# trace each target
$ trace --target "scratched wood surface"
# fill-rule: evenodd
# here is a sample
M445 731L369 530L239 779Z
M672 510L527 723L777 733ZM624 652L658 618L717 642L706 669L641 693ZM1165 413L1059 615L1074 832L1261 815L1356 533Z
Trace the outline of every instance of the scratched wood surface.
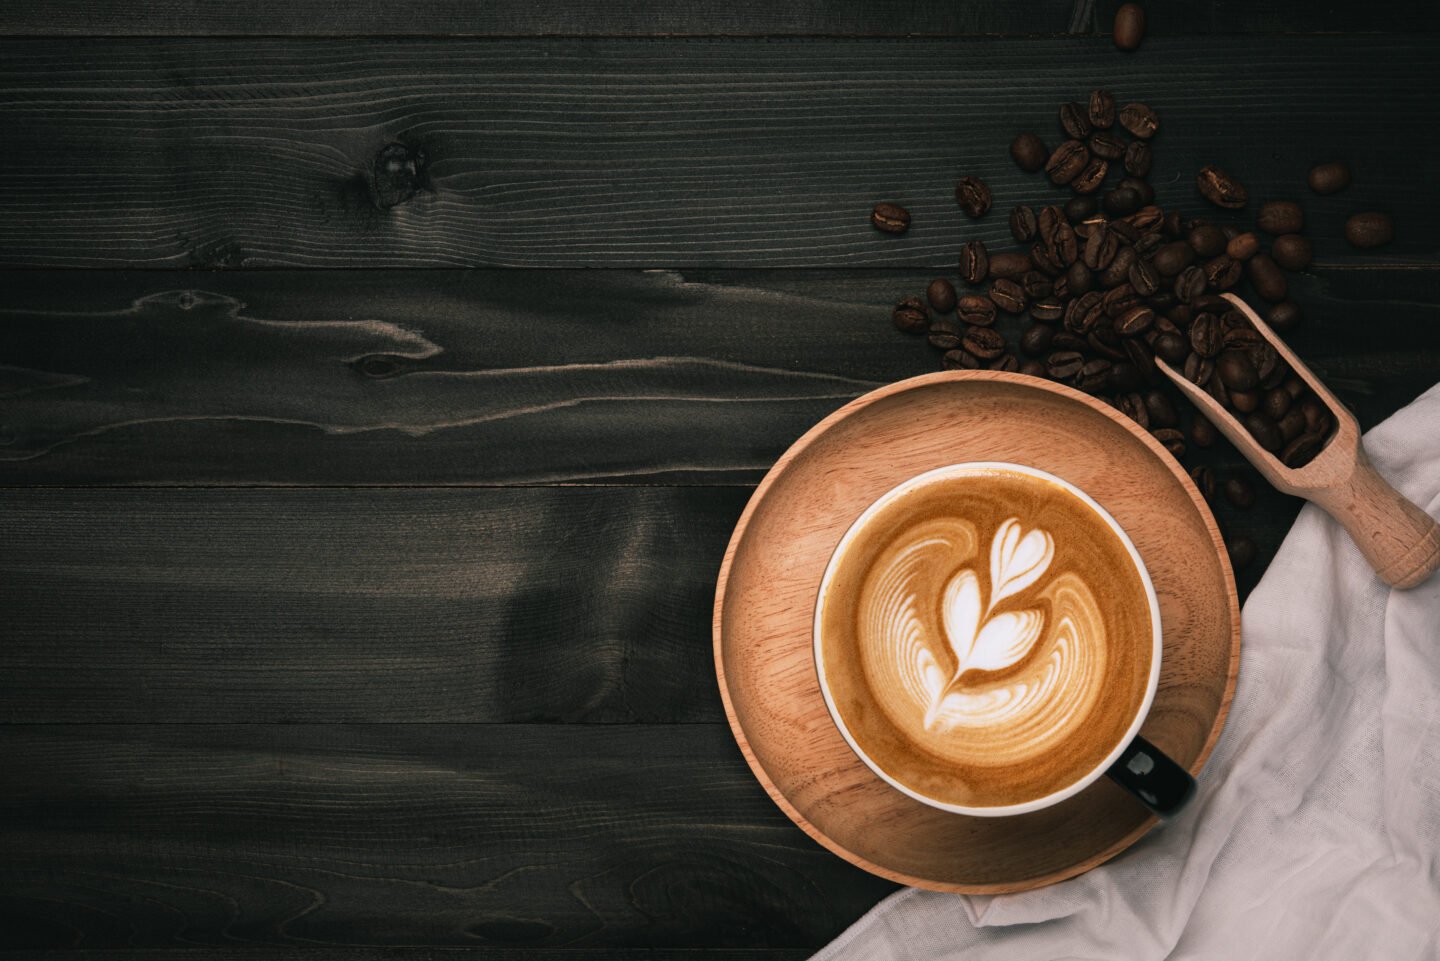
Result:
M1436 6L1237 1L1150 5L1151 37L1136 56L1115 53L1104 33L1118 0L792 4L383 3L59 0L0 5L0 488L0 951L61 961L152 958L575 961L657 958L788 961L809 956L893 888L822 852L767 801L724 727L709 656L710 595L726 537L763 470L810 424L869 387L935 369L934 352L888 327L889 304L952 266L961 239L1005 237L1003 217L964 223L948 196L961 164L992 181L999 210L1050 195L1007 163L1003 145L1022 126L1055 135L1054 104L1102 84L1162 110L1155 181L1162 202L1201 211L1187 177L1202 162L1234 166L1258 197L1302 196L1321 265L1293 283L1308 320L1291 340L1369 427L1440 378L1439 249L1426 225L1440 214L1424 158L1435 151ZM1238 579L1248 593L1299 504L1264 490L1252 511L1216 508L1223 526L1260 542L1260 559ZM1365 205L1392 210L1401 236L1385 251L1357 255L1337 238L1343 216ZM1306 195L1300 178L1311 161L1340 155L1357 167L1355 188L1325 201ZM879 198L910 203L918 226L899 241L870 232L864 215ZM1223 446L1203 459L1225 472L1239 464Z
M1432 92L1440 82L1440 41L1430 35L1298 37L1156 38L1134 57L1121 57L1104 37L837 40L479 39L296 40L198 39L13 39L5 41L0 70L8 135L0 196L0 266L147 267L605 266L610 267L951 265L963 239L1007 236L1002 216L971 223L957 211L952 190L960 169L989 181L1000 209L1058 194L1044 179L1019 172L1004 148L1019 129L1036 128L1055 145L1057 105L1103 85L1156 107L1162 117L1153 180L1162 206L1196 208L1195 171L1215 163L1243 178L1256 200L1301 196L1310 164L1344 155L1359 171L1353 188L1332 198L1305 197L1320 263L1433 262L1440 247L1428 224L1440 220L1440 192L1408 190L1440 139ZM1347 248L1340 227L1356 206L1386 205L1398 220L1398 237L1379 258ZM898 240L867 228L868 211L879 198L901 202L916 216L910 233ZM1396 127L1404 130L1405 160L1395 154Z

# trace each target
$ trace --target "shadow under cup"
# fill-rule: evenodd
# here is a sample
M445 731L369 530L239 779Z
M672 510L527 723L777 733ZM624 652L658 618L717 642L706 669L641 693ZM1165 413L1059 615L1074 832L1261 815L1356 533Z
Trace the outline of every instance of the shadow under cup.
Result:
M1158 601L1142 560L1119 524L1085 492L1046 472L1016 464L987 462L946 466L912 478L883 495L851 525L830 559L817 598L814 634L816 665L828 710L847 743L878 776L914 799L954 813L995 817L1038 810L1076 794L1110 769L1112 776L1157 813L1168 814L1194 791L1188 774L1137 736L1155 695L1162 651Z

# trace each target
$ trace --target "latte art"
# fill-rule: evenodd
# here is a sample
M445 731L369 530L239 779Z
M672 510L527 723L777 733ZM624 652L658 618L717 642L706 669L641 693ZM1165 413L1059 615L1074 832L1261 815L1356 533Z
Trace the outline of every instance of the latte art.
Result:
M1122 543L1099 515L1066 489L1023 474L990 472L979 476L962 475L916 489L881 507L837 557L821 616L825 665L836 705L864 754L931 786L921 793L967 807L1021 803L1075 781L1119 741L1147 687L1151 649L1148 597Z

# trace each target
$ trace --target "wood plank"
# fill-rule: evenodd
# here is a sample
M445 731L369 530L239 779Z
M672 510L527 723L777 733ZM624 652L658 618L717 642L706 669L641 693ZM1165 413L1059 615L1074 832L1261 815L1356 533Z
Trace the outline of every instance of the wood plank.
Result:
M405 722L418 721L717 722L723 720L711 657L709 615L721 556L748 489L556 488L547 489L379 490L7 491L0 542L0 625L0 722Z
M0 35L227 36L467 35L472 36L655 36L678 35L768 36L939 36L1047 34L1107 31L1120 1L1033 0L1023 4L999 4L970 0L912 0L880 6L866 0L798 0L783 4L744 0L722 4L652 0L603 5L573 0L535 4L518 0L489 0L483 3L438 0L408 7L376 1L346 4L342 18L328 0L294 0L256 4L222 0L198 4L184 0L152 0L141 5L120 0L53 0L45 5L10 4L0 10ZM1316 4L1307 0L1277 0L1264 4L1214 0L1182 4L1151 4L1147 8L1151 34L1381 32L1408 33L1437 30L1436 7L1416 0L1386 4Z
M889 308L900 296L921 291L930 275L916 271L690 271L677 272L389 271L384 272L260 271L199 274L17 271L6 276L6 305L0 315L0 483L14 485L95 484L275 484L754 483L799 434L845 401L879 385L936 369L939 357L922 341L897 334L889 323ZM1436 270L1322 270L1293 277L1294 295L1308 316L1292 343L1370 427L1432 385L1440 368ZM1006 318L1001 324L1014 343L1020 325Z
M198 726L0 726L0 751L8 768L0 792L0 901L8 948L139 948L220 946L381 947L499 946L645 948L815 947L834 936L895 886L850 867L806 838L770 801L748 770L724 725L636 727L202 725Z
M1256 199L1305 195L1304 172L1319 159L1346 158L1358 170L1355 186L1331 198L1306 197L1321 263L1436 263L1440 193L1425 189L1415 160L1437 149L1431 92L1440 78L1439 41L1428 36L1236 37L1220 45L1202 38L1155 38L1127 57L1099 36L975 41L897 40L268 40L260 50L247 40L10 39L0 48L0 117L9 133L0 196L0 265L61 267L700 266L950 266L964 238L1001 239L1009 205L1061 195L1013 166L1005 148L1017 128L1036 127L1054 142L1056 104L1101 85L1156 106L1163 118L1155 177L1161 203L1199 211L1192 174L1214 162L1245 179ZM1344 216L1370 205L1391 208L1398 221L1397 241L1378 254L1352 251L1339 235ZM957 212L952 189L959 168L990 181L999 211L976 226ZM867 224L868 210L879 199L906 203L917 219L902 239L880 235ZM1393 150L1396 130L1404 130L1404 156Z

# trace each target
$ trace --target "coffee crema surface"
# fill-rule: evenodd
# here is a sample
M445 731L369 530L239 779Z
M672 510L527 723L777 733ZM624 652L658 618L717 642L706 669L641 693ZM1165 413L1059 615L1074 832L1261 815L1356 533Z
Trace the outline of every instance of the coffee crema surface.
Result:
M885 773L914 792L942 803L974 808L1020 805L1068 788L1094 770L1126 736L1148 693L1154 642L1149 593L1125 544L1090 505L1061 484L1017 471L986 467L945 474L879 501L871 516L849 533L833 561L818 618L819 646L831 699L853 741Z

